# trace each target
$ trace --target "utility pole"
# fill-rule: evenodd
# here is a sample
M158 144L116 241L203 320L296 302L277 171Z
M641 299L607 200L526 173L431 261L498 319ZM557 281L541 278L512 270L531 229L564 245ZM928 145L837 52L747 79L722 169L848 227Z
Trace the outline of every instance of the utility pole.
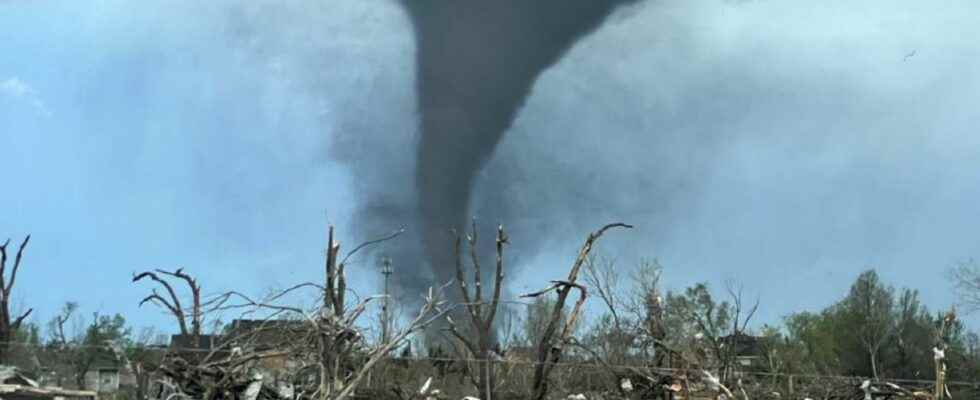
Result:
M390 297L389 280L393 272L390 257L386 256L382 258L382 268L381 272L384 276L384 299L382 309L382 343L387 343L390 338L391 315L390 310Z

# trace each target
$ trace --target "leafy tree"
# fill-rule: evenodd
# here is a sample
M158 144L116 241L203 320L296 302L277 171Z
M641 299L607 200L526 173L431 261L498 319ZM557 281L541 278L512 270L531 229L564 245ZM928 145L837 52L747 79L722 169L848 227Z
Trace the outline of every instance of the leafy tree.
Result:
M800 350L803 360L798 367L800 372L823 374L838 374L841 369L841 362L839 356L837 322L836 314L831 308L818 313L804 311L787 316L784 320L787 332L787 341Z
M785 334L777 327L765 325L760 329L760 345L764 362L763 371L771 374L772 384L775 388L780 382L780 377L791 374L800 374L813 372L808 367L804 347L798 342L793 340L789 335Z
M93 314L93 319L82 329L67 329L70 321L79 326L84 325L84 320L75 313L78 308L77 302L66 302L60 313L49 322L49 339L45 351L46 363L54 368L58 380L57 385L63 385L62 378L70 375L77 388L83 389L86 387L85 376L98 362L125 359L125 351L130 344L131 328L127 327L125 319L121 314L107 315Z
M890 341L891 355L892 362L889 369L894 377L908 379L933 379L934 371L931 351L934 340L934 321L928 310L919 300L918 291L905 288L899 296L895 312L896 324L896 330L895 337Z
M847 295L840 304L841 317L846 325L853 328L853 335L857 340L860 349L864 354L868 364L855 363L850 373L878 378L882 354L882 348L886 343L896 332L895 320L893 311L894 303L894 289L882 283L876 271L872 269L860 274ZM856 355L857 351L847 355Z
M676 349L685 349L697 359L706 364L716 362L722 359L724 354L722 339L731 323L733 315L732 307L727 301L716 302L713 297L706 283L699 283L691 287L687 288L683 294L668 292L666 299L666 310L664 320L667 332L670 332L669 343Z
M38 326L31 322L27 322L20 325L16 331L12 335L11 342L7 344L7 351L6 355L8 364L16 366L27 372L32 373L38 372L40 365L37 355L37 351L40 346L40 335Z
M125 319L120 313L111 316L94 313L92 321L88 327L84 337L74 354L72 362L74 369L76 384L81 388L86 388L85 376L99 361L114 361L124 356L121 352L128 344L131 333L131 328L127 327Z
M951 370L951 376L955 379L974 379L972 377L976 377L980 376L980 337L974 332L970 332L963 336L961 352L963 353L958 354L954 353L954 357Z

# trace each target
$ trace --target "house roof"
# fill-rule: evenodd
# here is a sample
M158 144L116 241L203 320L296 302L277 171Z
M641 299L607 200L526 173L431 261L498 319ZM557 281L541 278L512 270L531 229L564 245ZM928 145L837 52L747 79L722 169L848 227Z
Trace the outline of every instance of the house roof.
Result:
M104 369L120 369L125 365L125 361L113 348L106 346L108 347L97 347L93 348L93 357L91 367L93 370Z
M0 365L0 384L8 384L38 387L38 383L24 375L16 366Z
M209 350L221 344L221 337L218 335L192 335L176 334L171 336L171 348L179 350L193 349L194 350Z
M228 349L220 348L224 341L223 337L219 335L187 335L177 334L171 336L170 351L168 356L176 356L183 359L189 363L196 364L204 360L210 356L222 357L228 354Z
M722 343L732 343L735 347L736 355L742 357L763 355L764 351L762 347L762 337L754 336L742 333L736 333L736 334L726 336L722 338Z
M311 328L306 321L294 320L257 320L239 319L233 321L228 327L224 336L224 340L249 344L258 348L270 348L288 344L305 337L311 332Z
M304 330L309 329L306 321L300 320L264 320L242 319L237 319L232 321L232 322L228 328L230 331L243 330L274 329L299 329Z
M176 354L189 361L203 358L213 351L219 354L228 354L234 346L243 345L253 346L259 349L277 347L291 343L301 337L305 337L311 331L306 321L292 320L262 320L236 319L229 324L221 335L188 335L176 334L171 336L170 348Z

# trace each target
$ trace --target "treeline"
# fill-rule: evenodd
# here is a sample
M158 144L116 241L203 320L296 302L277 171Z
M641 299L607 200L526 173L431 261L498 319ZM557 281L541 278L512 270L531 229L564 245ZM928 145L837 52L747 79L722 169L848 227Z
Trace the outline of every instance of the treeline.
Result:
M918 290L908 288L896 289L882 282L875 270L869 270L862 273L852 285L847 296L823 310L816 312L799 312L786 317L782 328L770 328L763 331L768 340L776 362L785 373L824 373L905 379L935 379L935 350L946 346L945 354L950 379L971 381L980 376L980 339L976 332L968 332L961 321L948 311L932 310L920 301ZM938 335L944 319L952 319L949 328Z
M144 328L135 333L122 314L104 315L94 312L89 319L79 314L77 303L67 302L58 314L47 323L45 329L33 322L25 322L18 327L10 342L6 343L7 353L3 364L14 366L46 385L80 389L94 389L96 377L92 375L100 369L128 370L133 379L140 380L139 371L133 370L138 364L158 364L164 354L162 350L167 343L169 337L154 328Z
M288 341L267 342L261 330L230 333L217 322L211 331L225 337L228 349L209 353L210 362L198 362L192 348L167 348L169 337L149 328L136 335L121 314L80 316L77 303L69 303L43 327L23 319L30 311L10 321L9 300L26 239L18 249L10 276L0 288L0 335L10 337L0 343L0 364L14 364L58 386L90 388L92 372L107 363L124 364L134 377L137 397L145 398L152 375L174 383L168 390L185 395L222 392L231 395L254 383L254 375L270 358L282 360L275 368L290 391L308 391L323 399L344 399L369 380L372 370L394 358L427 355L456 360L470 390L491 399L497 391L510 390L502 376L515 374L499 365L532 365L519 380L526 398L544 399L555 392L554 382L567 382L562 391L583 383L557 370L564 362L601 367L595 378L608 381L599 387L624 392L628 382L647 383L646 391L659 398L670 398L678 387L696 383L706 388L768 393L784 384L777 379L759 379L755 377L842 375L883 380L904 379L926 381L972 381L980 375L980 337L968 331L953 310L931 309L921 302L916 289L891 287L873 269L860 273L845 296L822 310L796 312L776 323L760 324L754 318L761 305L736 281L726 281L720 291L706 283L668 290L660 281L665 269L656 261L644 262L625 275L612 258L590 255L595 241L608 229L629 225L611 224L589 234L565 278L551 281L545 288L515 300L501 298L505 281L503 249L510 239L498 226L492 280L482 282L475 234L455 237L457 281L428 291L418 312L403 319L400 329L388 325L382 335L370 336L375 325L357 322L375 296L352 302L343 262L364 245L341 257L331 228L323 283L306 282L256 300L234 290L203 300L199 283L181 269L148 271L134 276L134 284L145 277L166 290L167 298L154 290L139 304L152 303L170 312L181 335L200 345L202 320L221 321L221 312L267 315L260 325L278 330L272 321L289 320L299 324ZM980 305L980 268L969 263L950 272L951 284L967 307ZM301 289L309 289L316 306L280 304L285 295ZM192 303L185 307L168 279L186 283ZM601 311L584 316L585 301L601 306ZM8 258L5 245L0 248L0 278ZM463 242L470 246L470 271L465 270ZM445 290L458 290L462 300L453 301L441 294ZM263 392L267 399L285 398L281 393ZM528 307L505 307L520 301ZM405 347L414 336L417 346Z
M655 262L645 263L627 277L620 277L614 262L602 258L591 260L587 275L591 292L607 306L605 311L582 335L584 349L612 364L635 362L677 367L681 363L717 369L725 379L740 371L793 375L841 375L889 379L934 380L936 373L936 352L941 350L948 368L947 379L973 381L980 375L980 337L966 328L953 310L935 310L923 304L917 290L910 288L897 289L883 281L874 269L861 272L845 296L822 310L794 312L776 323L759 325L752 320L757 308L764 305L747 301L741 286L735 282L726 282L720 295L704 282L684 289L663 291L660 282L662 267ZM977 281L978 269L971 265L956 270ZM633 283L622 288L622 280Z

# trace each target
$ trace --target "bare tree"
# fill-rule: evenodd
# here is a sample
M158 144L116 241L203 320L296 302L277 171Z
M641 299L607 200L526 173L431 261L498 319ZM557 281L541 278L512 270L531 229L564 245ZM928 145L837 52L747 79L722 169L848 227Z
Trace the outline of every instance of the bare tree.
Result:
M533 400L544 400L549 390L548 379L556 363L560 361L562 352L569 339L572 329L575 325L587 296L587 288L577 283L580 271L587 260L597 240L608 230L614 228L632 228L631 224L613 223L605 226L594 232L590 233L578 254L565 280L552 281L552 285L540 291L523 295L522 297L537 297L553 291L557 292L557 300L548 323L540 341L537 345L537 359L531 391ZM560 322L567 299L573 289L577 289L581 295L574 305L567 321L559 328Z
M271 313L264 321L269 322L278 317L288 317L305 327L296 330L287 338L270 349L258 349L242 344L254 340L256 331L246 332L225 341L198 365L190 365L177 359L162 366L161 371L175 381L178 391L194 397L211 398L218 395L232 397L243 391L254 390L257 396L264 398L280 398L278 394L262 386L260 378L253 377L251 367L260 360L288 358L290 366L285 367L297 386L295 398L327 400L343 400L351 397L355 390L381 360L407 341L408 337L442 317L441 290L430 289L423 297L424 303L417 315L400 330L391 334L390 338L373 345L367 343L357 321L366 312L369 303L380 296L371 296L349 305L345 263L355 253L366 246L396 237L403 231L358 245L343 258L339 259L340 245L334 238L333 226L329 230L323 284L309 282L301 283L258 300L235 291L225 293L208 302L207 313L243 309L245 313L255 313L263 310ZM304 288L315 288L323 298L312 312L296 306L276 304L288 294ZM218 357L220 351L227 355Z
M26 317L30 315L33 309L29 309L21 315L13 318L10 309L10 304L12 297L12 292L21 263L23 252L29 241L31 236L27 235L17 250L13 265L8 278L6 272L8 253L7 249L11 239L7 239L0 248L0 364L6 364L8 361L10 343Z
M731 321L732 326L727 338L724 349L721 368L722 374L722 381L728 381L732 378L736 365L735 361L741 346L739 342L744 337L749 323L757 311L759 304L759 299L757 298L752 306L747 309L743 299L743 285L733 280L727 280L725 283L726 290L730 297L733 317Z
M493 286L489 304L484 304L480 261L476 250L477 238L477 229L474 221L471 235L467 236L473 270L474 289L471 296L463 270L461 238L457 233L455 241L455 248L457 283L470 320L470 326L477 339L475 343L458 330L452 318L447 316L450 331L464 346L477 363L477 378L473 382L483 399L493 400L496 387L495 376L491 359L491 350L496 344L493 325L500 301L502 291L503 269L503 248L507 241L507 237L502 226L498 226L496 238L496 260Z
M341 400L349 397L360 382L373 367L377 363L394 349L404 343L409 335L426 327L443 313L440 308L443 303L439 298L439 293L430 289L423 305L416 317L400 332L393 334L391 338L375 347L367 356L367 361L347 376L342 376L340 364L347 354L354 350L353 346L361 337L354 324L373 297L364 300L351 310L345 309L346 289L345 262L357 251L369 245L392 239L404 231L400 230L391 235L364 243L356 247L338 263L337 258L341 245L333 240L333 227L330 227L328 235L328 247L325 270L324 301L317 320L313 323L317 333L317 354L319 354L320 376L319 398L324 400L328 399Z
M973 259L960 263L946 272L953 284L961 306L969 313L980 311L980 265Z
M616 262L613 258L597 256L593 254L586 260L584 280L587 286L596 294L606 307L613 321L614 328L618 331L622 331L624 323L619 311L623 302L617 294L620 293L619 287L620 279L619 273L616 269Z
M70 340L68 336L65 332L65 324L70 321L75 312L78 308L78 303L69 301L64 304L61 310L49 323L49 329L51 341L55 345L63 348L67 346Z
M78 309L78 303L69 301L65 303L59 313L48 322L49 346L53 348L49 355L55 360L52 363L56 369L55 374L57 386L62 386L64 382L64 376L75 375L75 369L76 365L73 361L77 358L75 354L78 350L77 345L81 340L80 334L82 322L80 317L75 314ZM70 333L66 333L66 324L74 319L76 323L74 331Z
M943 316L936 333L936 345L933 350L934 356L936 381L934 389L934 399L938 400L942 400L947 397L951 398L946 381L947 375L946 352L949 348L947 335L956 321L955 309L952 309Z
M623 311L628 311L626 300L621 297L624 291L619 289L620 277L614 258L590 256L585 266L584 281L589 290L597 296L605 306L607 311L595 328L592 337L595 345L600 348L604 358L608 361L617 364L625 364L630 350L635 343L640 331L636 325L637 321L631 319L626 315L622 315Z
M662 268L657 260L651 261L642 261L637 269L631 276L631 280L635 283L634 292L628 307L638 320L642 320L644 348L644 352L647 348L654 348L654 366L660 368L669 367L673 350L667 344L667 331L664 318L665 314L664 302L661 291L660 283Z
M166 290L169 299L162 296L155 289L139 303L140 307L146 302L151 302L167 309L177 321L181 335L192 335L195 339L201 335L202 319L201 287L194 278L184 272L181 267L172 272L159 269L154 272L147 271L134 275L132 281L137 282L145 278L149 278L158 283ZM158 274L172 277L184 281L192 293L192 303L190 319L191 325L189 330L187 326L187 315L174 288L167 280L160 278Z
M144 328L126 350L125 360L136 381L135 390L135 396L136 400L148 400L150 388L152 378L156 373L165 356L154 346L165 344L165 337L153 328Z
M606 312L593 327L582 342L574 341L576 346L592 355L595 361L607 366L614 365L626 365L630 363L634 350L646 346L638 346L646 333L642 312L633 307L635 300L627 296L636 294L620 288L621 277L614 259L610 257L591 255L585 265L584 281L591 293L598 297L606 308ZM654 378L635 370L627 370L608 367L601 369L613 379L613 386L621 389L621 394L627 394L620 386L623 381L639 374L648 381Z

